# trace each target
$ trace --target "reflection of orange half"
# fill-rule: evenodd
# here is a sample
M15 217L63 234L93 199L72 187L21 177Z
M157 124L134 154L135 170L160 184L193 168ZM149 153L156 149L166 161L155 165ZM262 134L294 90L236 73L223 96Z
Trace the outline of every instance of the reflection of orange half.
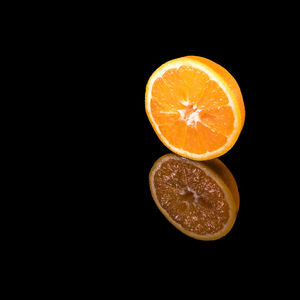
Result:
M236 207L237 211L238 212L240 204L240 198L237 184L235 179L230 171L221 160L216 158L211 160L201 162L215 172L224 182L230 190L236 203Z
M152 75L147 83L145 99L145 109L152 126L160 139L171 151L185 157L196 160L208 160L219 156L227 152L235 143L243 127L245 116L245 110L241 92L237 83L227 70L215 63L205 58L192 56L172 60L159 67Z
M149 180L152 197L159 209L168 220L172 224L178 229L185 234L196 239L203 240L216 240L226 235L231 229L234 224L239 207L239 194L236 182L232 174L222 162L218 159L202 162L198 162L187 159L174 154L168 154L159 158L154 164L149 175Z

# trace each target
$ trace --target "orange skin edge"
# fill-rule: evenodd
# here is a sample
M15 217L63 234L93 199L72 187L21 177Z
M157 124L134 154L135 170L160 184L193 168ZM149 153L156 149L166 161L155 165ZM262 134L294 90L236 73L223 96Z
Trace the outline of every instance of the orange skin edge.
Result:
M236 204L237 213L238 212L240 204L240 197L237 184L235 179L231 172L221 160L217 158L211 160L203 161L201 162L211 169L222 179L229 189L232 194L234 200Z

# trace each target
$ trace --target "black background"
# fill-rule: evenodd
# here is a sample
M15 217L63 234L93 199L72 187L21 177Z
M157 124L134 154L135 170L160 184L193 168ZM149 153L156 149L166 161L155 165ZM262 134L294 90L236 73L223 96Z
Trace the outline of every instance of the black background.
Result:
M47 248L69 262L72 267L88 264L96 265L99 270L108 260L110 267L104 270L113 277L115 271L125 275L134 267L137 273L154 267L162 271L172 269L176 275L180 266L188 266L197 271L205 267L206 271L236 269L237 275L240 269L262 268L267 270L285 265L297 248L293 230L297 224L295 204L295 188L290 169L294 167L297 155L295 144L297 138L296 129L294 83L292 73L297 61L295 39L291 33L293 27L292 18L282 26L282 21L269 11L255 10L249 18L245 18L245 8L240 8L240 13L227 14L220 9L217 16L210 10L200 18L198 13L185 6L183 16L175 21L159 8L152 14L143 15L143 8L136 14L111 14L108 19L97 16L70 15L68 20L63 13L61 19L63 24L54 31L54 27L43 28L37 48L28 48L34 55L40 54L36 75L41 77L39 98L45 90L48 98L45 111L54 111L48 123L49 129L40 133L41 137L47 137L44 147L37 148L36 153L45 148L50 154L43 158L55 175L51 178L47 191L52 198L44 214L38 215L42 220L48 211L53 211L49 221L48 234L43 234ZM188 55L203 56L219 64L228 70L238 82L244 99L246 114L245 124L238 140L231 150L220 157L236 179L240 194L240 208L236 222L230 233L216 241L199 241L184 235L168 222L155 205L150 192L148 178L151 167L158 158L170 151L161 143L151 126L145 111L145 88L150 75L162 64L169 60ZM39 71L49 70L49 81L44 80ZM43 119L46 114L40 113L39 118ZM39 168L48 170L42 163ZM168 12L169 16L180 15Z
M88 130L82 133L86 141L87 165L94 171L87 174L92 197L82 222L87 229L82 234L88 250L100 247L92 238L101 232L101 239L106 241L102 247L121 264L130 265L163 259L166 263L178 260L184 263L185 258L202 265L237 261L249 267L259 259L272 266L272 256L281 257L281 248L291 253L296 249L292 231L296 221L290 216L294 213L290 198L292 191L288 168L294 163L290 160L293 141L290 137L292 125L291 109L285 104L291 96L292 78L285 75L293 66L295 41L281 27L281 22L270 23L264 20L264 15L256 15L256 18L243 20L242 16L228 24L223 18L220 26L204 32L195 19L191 25L195 30L189 31L189 26L168 28L168 22L153 28L151 23L139 30L139 23L125 23L109 32L101 44L88 37L83 37L90 43L86 50L92 53L91 60L87 54L86 62L95 71L87 76L92 92L86 95L88 106L84 120L88 119ZM236 222L230 233L220 240L210 242L198 241L184 235L171 225L160 212L151 197L148 180L149 170L159 157L170 152L158 139L147 118L144 105L145 89L149 77L162 64L169 60L188 55L198 55L210 59L224 67L235 77L242 91L246 110L245 125L238 140L232 149L220 158L231 171L237 182L240 194L240 208ZM105 54L97 57L97 50L104 50ZM278 259L276 264L284 264L283 259Z
M108 223L109 238L113 238L112 249L116 250L115 243L122 248L121 262L129 255L135 262L140 255L145 256L151 253L151 257L166 255L169 260L187 255L192 260L196 255L203 264L220 257L234 260L240 255L244 256L243 263L250 263L258 257L266 261L270 261L270 254L278 253L281 248L293 249L293 242L289 238L292 221L287 215L291 214L291 209L285 200L290 192L288 179L286 175L286 161L281 159L286 153L286 146L283 142L289 143L288 135L284 130L288 118L286 114L287 107L282 104L282 97L286 95L286 79L281 76L283 69L273 62L284 55L278 41L274 36L262 34L258 31L236 32L227 39L226 30L216 40L205 36L194 40L192 36L185 36L178 40L174 37L157 40L150 36L152 45L148 45L146 38L137 41L139 34L128 39L124 51L116 56L123 70L117 73L118 88L113 84L113 101L118 101L118 107L112 107L110 111L120 118L113 125L113 132L108 134L106 159L113 158L115 166L109 177L111 184L108 201L113 211L106 216L110 219L116 217L113 227ZM237 142L229 152L220 157L235 177L239 188L241 201L240 210L235 224L230 233L220 240L209 242L198 241L184 235L171 225L159 211L151 197L148 181L148 174L155 161L161 156L170 152L158 139L147 118L144 106L145 87L150 76L160 65L169 60L187 55L196 55L208 58L223 66L235 77L242 91L246 110L245 125Z
M281 279L287 274L278 270L282 267L294 267L297 261L298 213L297 176L292 175L297 169L298 145L297 76L291 76L297 68L298 60L295 31L297 18L292 15L293 8L281 5L264 8L255 4L223 8L214 3L212 8L196 7L189 3L173 4L163 11L162 4L139 7L126 3L109 8L58 7L46 18L48 8L33 18L25 17L24 26L18 24L9 44L13 57L9 62L16 62L9 70L22 81L11 88L21 102L12 101L14 116L16 109L25 120L17 124L17 136L10 134L17 143L13 153L17 166L11 169L20 179L11 190L20 192L22 196L13 196L20 201L13 201L12 219L5 226L16 228L10 238L18 243L14 248L15 258L30 265L28 257L32 257L43 271L51 269L62 282L71 275L80 278L90 275L90 282L102 285L102 278L113 285L112 293L129 278L126 291L136 290L135 279L144 280L144 274L155 274L145 294L151 290L151 285L162 284L166 291L180 289L183 281L192 279L201 288L211 281L216 291L215 282L227 278L232 285L223 290L223 296L230 289L238 289L234 281L240 279L248 286L247 293L255 285L245 279L253 270L255 283L264 287L271 273ZM169 151L158 139L147 118L144 105L145 88L150 75L166 61L187 55L203 56L223 66L235 77L243 94L246 111L245 125L235 146L220 158L235 176L240 192L240 208L236 222L230 233L220 240L208 242L195 240L184 235L169 223L157 208L150 194L148 174L155 161ZM165 285L170 273L175 276L180 284ZM182 289L195 289L189 282Z
M298 64L298 49L296 45L295 23L291 8L274 10L274 6L265 8L254 5L222 8L213 3L214 8L196 8L188 3L174 4L165 11L159 6L131 7L126 2L124 7L117 5L112 10L88 8L85 12L80 6L75 13L70 6L65 10L59 9L40 27L41 21L32 21L32 28L22 27L17 29L24 40L17 39L18 47L13 47L18 66L13 70L24 82L17 89L21 94L18 108L29 126L18 125L18 134L24 136L15 153L26 166L16 172L23 182L24 190L18 185L20 204L12 203L19 215L6 224L16 228L15 233L9 236L19 244L14 249L17 257L30 266L29 255L34 258L42 271L51 270L64 286L66 279L85 281L99 288L111 287L109 293L122 292L137 293L137 287L144 286L143 296L161 285L168 296L172 292L205 289L212 295L219 291L224 295L232 291L243 296L260 288L267 290L281 287L282 278L287 278L298 262L298 233L299 229L297 177L292 174L297 171L298 145L297 76L293 76ZM212 60L227 69L236 79L243 95L246 111L245 125L236 143L230 151L220 157L236 179L240 194L240 209L234 227L226 236L216 241L199 241L186 236L169 223L156 206L151 196L148 179L149 171L157 159L170 151L161 143L151 126L145 111L145 88L150 75L164 62L187 55L202 56ZM246 288L242 294L237 292L241 282ZM271 286L266 282L271 278L281 281L277 286L271 279ZM226 286L218 288L224 280L228 280ZM175 281L170 285L166 282L170 277ZM34 177L28 176L27 170L34 172ZM31 113L23 114L24 106Z

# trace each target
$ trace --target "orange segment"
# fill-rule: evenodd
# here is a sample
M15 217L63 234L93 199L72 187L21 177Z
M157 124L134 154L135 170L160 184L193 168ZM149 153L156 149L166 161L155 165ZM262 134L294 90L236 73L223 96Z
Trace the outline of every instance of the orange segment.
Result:
M188 93L191 104L196 104L198 99L202 94L205 88L206 83L210 80L209 79L208 75L204 72L195 68L188 66L181 66L178 70L178 72L181 76L182 77L186 87L189 91Z
M213 132L210 128L206 126L199 122L195 127L191 126L187 126L184 149L189 152L201 155L203 153L207 151L213 151L222 145L223 145L227 138L217 132Z
M183 79L177 69L169 69L163 74L162 78L166 84L170 93L173 98L174 104L180 104L180 99L185 99L188 95L188 91L186 88L185 81L184 83Z
M166 83L162 78L158 78L155 82L153 86L153 90L152 97L153 102L162 106L163 111L169 111L173 109L182 108L184 107L176 100L176 97L172 91ZM174 105L178 105L175 108Z
M167 62L156 70L149 79L146 89L145 104L147 115L156 133L162 142L172 151L182 156L196 160L212 159L226 153L235 143L243 127L245 112L241 93L235 80L225 69L215 63L200 57L184 57Z
M185 143L184 142L186 135L187 125L186 127L185 122L178 119L177 116L173 116L171 117L170 118L170 122L166 124L161 124L160 123L159 128L162 133L175 147L181 147L181 145Z
M227 106L221 106L220 108L216 108L204 110L200 112L199 117L202 123L204 124L214 131L220 133L221 135L228 136L230 135L234 128L234 116L231 107Z
M239 196L236 183L233 176L223 163L217 159L212 160L208 163L204 162L195 162L178 156L174 154L167 154L157 160L150 171L149 178L150 187L153 198L157 206L167 219L179 230L191 237L202 240L215 240L227 234L231 229L235 221L237 215L239 202Z
M208 81L205 87L205 89L202 95L202 97L198 98L197 106L201 109L217 108L222 106L228 104L228 99L226 95L222 89L218 84L218 83L212 80Z

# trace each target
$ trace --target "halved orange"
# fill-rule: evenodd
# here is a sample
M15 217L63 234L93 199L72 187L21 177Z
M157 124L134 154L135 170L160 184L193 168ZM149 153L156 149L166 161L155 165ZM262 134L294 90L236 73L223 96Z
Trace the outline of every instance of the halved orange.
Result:
M206 58L194 56L188 56L172 60L159 67L152 75L147 83L145 99L146 112L151 124L160 140L173 152L190 159L197 160L208 160L219 156L227 152L234 145L240 134L245 120L245 109L241 91L236 81L230 73L221 66Z
M160 157L154 164L150 172L149 177L150 188L152 196L158 208L169 221L172 224L183 233L193 238L201 240L216 240L226 235L231 229L236 219L240 203L238 190L236 182L233 176L226 166L218 158L208 161L196 161L181 157L172 153Z

